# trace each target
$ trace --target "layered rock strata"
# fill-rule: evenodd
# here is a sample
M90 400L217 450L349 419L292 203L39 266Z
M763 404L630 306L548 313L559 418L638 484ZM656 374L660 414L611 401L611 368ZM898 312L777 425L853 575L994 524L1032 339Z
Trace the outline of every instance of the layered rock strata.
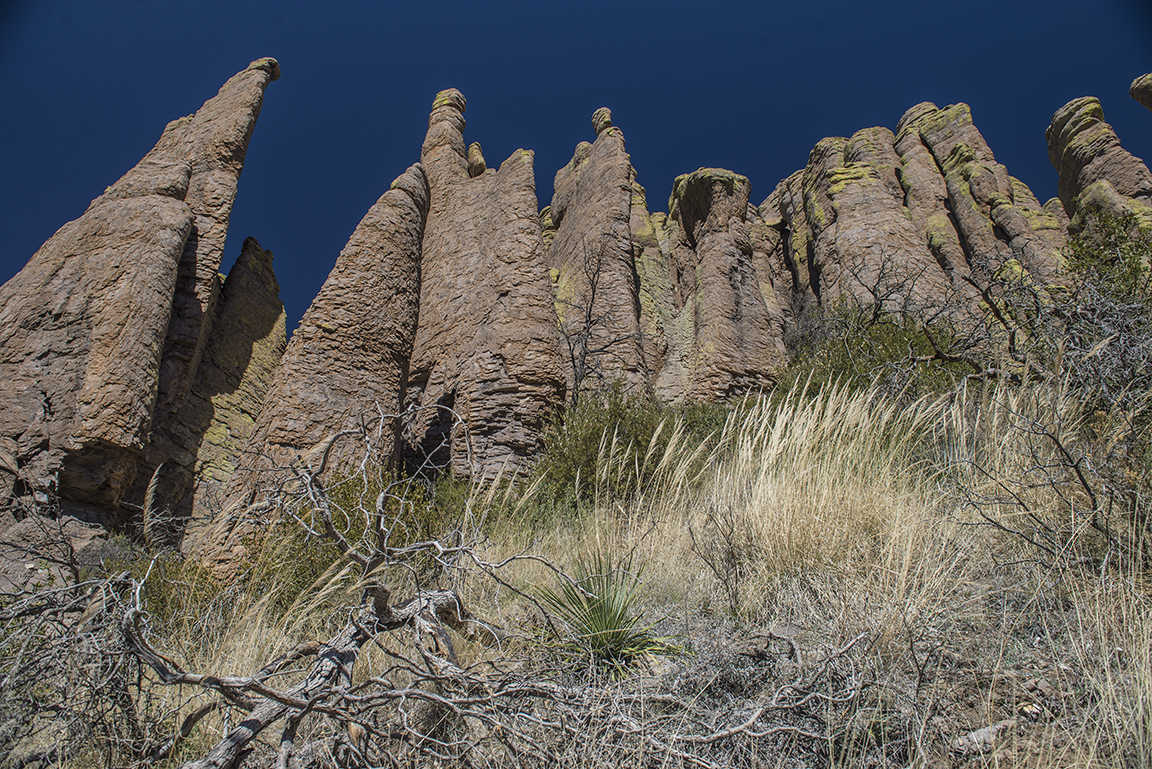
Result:
M1059 176L1058 196L1071 220L1073 230L1077 231L1086 226L1088 216L1096 210L1116 217L1131 213L1152 227L1152 174L1144 162L1123 148L1113 128L1107 123L1099 100L1093 97L1083 97L1070 101L1054 114L1046 133L1049 157ZM1146 106L1151 104L1152 74L1138 79L1132 84L1131 95Z
M157 413L162 417L167 413L174 413L188 388L208 335L210 317L220 289L219 272L231 213L248 145L262 106L264 90L268 83L279 78L279 66L274 59L260 59L222 85L218 94L193 115L178 121L183 152L190 165L189 185L184 199L194 214L193 226L181 257L171 318L167 332L157 400Z
M496 169L469 160L463 135L465 98L452 88L436 96L420 158L429 186L429 205L420 266L420 320L415 337L407 386L407 402L416 412L406 437L406 458L415 467L450 464L454 472L473 478L492 477L504 468L518 472L539 449L545 419L552 408L564 399L565 385L553 297L543 256L543 241L536 200L532 152L518 149Z
M194 377L218 289L218 268L236 181L265 86L279 74L273 59L261 59L234 77L196 115L169 123L155 147L140 163L98 197L80 218L62 227L0 291L0 457L14 471L1 489L10 494L34 493L44 499L55 497L103 522L118 523L116 512L155 430L175 415ZM158 391L167 404L157 416Z

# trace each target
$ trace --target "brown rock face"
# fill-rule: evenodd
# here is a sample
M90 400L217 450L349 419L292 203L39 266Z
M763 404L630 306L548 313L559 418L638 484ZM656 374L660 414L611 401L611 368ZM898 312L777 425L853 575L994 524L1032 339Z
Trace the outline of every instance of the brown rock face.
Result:
M908 128L918 130L922 142L930 151L943 175L949 199L948 210L957 224L956 230L970 268L975 272L998 269L1007 259L1014 259L1035 277L1046 280L1058 271L1060 261L1055 249L1063 246L1064 238L1058 227L1042 209L1026 185L1010 176L1004 166L996 162L992 152L974 125L967 105L959 104L933 112L929 111L909 123Z
M967 104L940 109L927 102L910 108L898 123L896 135L884 128L863 129L849 138L828 138L815 145L805 169L781 183L758 209L769 232L765 253L772 255L768 264L785 317L793 319L814 303L830 306L849 298L867 303L878 300L891 309L935 310L955 307L961 310L975 298L969 279L988 276L1011 259L1042 280L1059 270L1059 251L1066 243L1066 227L1059 217L1044 209L1024 184L1006 173L972 122Z
M774 243L771 249L773 270L770 276L777 287L777 296L786 321L790 322L810 304L815 302L815 295L811 288L813 280L814 250L804 204L803 171L797 171L779 183L775 189L756 210Z
M83 216L61 228L32 258L24 270L0 289L0 448L10 445L17 478L4 486L14 493L55 493L102 521L116 523L114 512L133 479L154 427L158 385L176 406L191 383L218 284L217 271L235 186L264 86L279 74L275 61L263 58L236 76L194 116L169 123L156 147L141 162L92 203Z
M279 78L280 70L275 59L259 59L232 78L194 115L184 119L181 141L184 156L189 159L191 173L185 201L192 209L195 220L181 259L172 314L165 343L157 403L158 415L174 413L187 390L207 337L209 318L219 293L219 271L231 212L248 144L261 108L264 90L268 83Z
M382 423L383 462L395 453L396 419L403 405L404 383L416 328L419 291L419 263L428 202L427 184L419 164L398 177L359 223L313 303L303 317L275 371L254 427L225 491L226 507L235 512L260 499L262 489L282 484L286 477L283 468L318 446L326 446L341 430L357 431L364 423L379 422L380 415L394 415ZM242 539L254 530L226 514L210 532L199 519L187 546L206 550L221 568L245 555ZM332 444L329 467L338 470L345 460L361 457L366 447L357 435L345 435Z
M556 174L553 204L546 209L554 232L545 256L556 296L555 305L566 355L567 386L574 396L581 389L602 387L613 381L621 381L629 392L648 392L650 385L642 343L637 281L630 228L633 172L620 129L611 126L611 113L604 107L596 111L592 122L598 133L595 144L580 143L570 163Z
M850 139L825 139L814 148L803 176L805 210L813 241L813 255L809 273L817 278L809 284L819 302L832 307L850 295L866 302L881 301L894 310L910 304L922 305L928 297L941 294L946 282L921 233L904 211L904 193L897 175L900 163L892 133L883 127L859 131Z
M597 141L578 145L569 164L556 174L553 201L541 214L560 327L565 346L569 385L592 389L619 380L629 392L652 393L665 401L713 400L771 384L774 370L783 359L783 315L770 271L772 258L781 261L779 238L748 204L748 179L717 169L704 169L677 179L669 215L649 212L644 188L638 184L619 128L613 127L610 110L601 107L592 117Z
M746 178L721 169L703 168L675 179L667 220L668 268L667 290L670 296L655 304L672 311L663 321L668 354L654 384L657 396L677 403L685 399L710 401L772 385L774 369L783 361L779 341L782 337L782 316L766 303L762 286L770 278L758 275L755 265L753 231L755 209L747 205L751 186ZM654 282L650 294L664 285L663 279Z
M272 265L272 254L249 237L223 286L211 320L211 331L192 386L166 432L154 435L125 503L137 510L150 503L150 531L160 535L157 544L177 544L188 516L210 516L222 508L222 492L251 434L273 372L286 346L286 319ZM146 500L150 486L153 495Z
M1152 174L1144 163L1121 147L1119 139L1110 125L1106 123L1100 102L1092 97L1082 97L1071 101L1056 112L1046 133L1049 157L1059 176L1058 189L1060 199L1072 221L1073 230L1084 226L1084 215L1093 210L1102 210L1113 215L1128 212L1152 218ZM1133 95L1145 94L1140 78L1133 86Z
M1152 111L1152 73L1149 73L1135 79L1131 85L1129 92L1131 96L1148 109Z
M429 188L430 202L421 263L420 320L413 349L407 392L408 403L420 411L408 440L408 460L414 463L450 461L454 471L472 477L492 477L505 465L516 471L538 450L546 413L564 399L565 387L553 298L543 257L543 243L535 193L532 152L518 150L496 170L490 168L470 177L463 135L465 100L454 88L436 96L421 157ZM453 430L450 409L458 413L468 431Z
M168 321L179 259L193 222L190 208L174 195L186 181L188 165L181 167L162 169L137 167L109 192L125 195L97 199L81 218L62 227L0 292L0 435L16 443L15 459L20 480L28 489L55 492L67 499L113 508L134 475L139 454L148 438L163 340ZM145 181L155 171L154 185Z

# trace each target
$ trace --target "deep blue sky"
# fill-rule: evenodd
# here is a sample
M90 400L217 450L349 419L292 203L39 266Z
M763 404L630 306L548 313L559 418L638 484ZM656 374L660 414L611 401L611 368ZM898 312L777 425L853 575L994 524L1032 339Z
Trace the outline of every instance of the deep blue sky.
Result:
M536 150L537 194L543 206L552 198L552 177L579 141L593 139L589 116L599 106L611 107L653 209L664 209L674 176L705 166L727 167L749 177L758 204L784 176L801 168L817 140L879 124L893 128L903 111L919 101L966 102L998 159L1045 200L1055 194L1055 174L1047 160L1044 131L1053 112L1074 96L1097 95L1126 149L1152 160L1152 115L1126 95L1132 78L1152 70L1152 3L1147 0L888 0L637 2L588 0L581 3L352 0L323 3L197 0L186 4L143 0L0 0L0 282L15 274L40 245L149 151L168 121L195 111L231 75L262 55L279 59L283 78L269 86L241 181L224 265L228 269L248 234L273 251L291 327L299 320L360 218L394 178L418 158L430 104L437 90L457 86L469 99L467 141L480 141L493 167L519 147Z

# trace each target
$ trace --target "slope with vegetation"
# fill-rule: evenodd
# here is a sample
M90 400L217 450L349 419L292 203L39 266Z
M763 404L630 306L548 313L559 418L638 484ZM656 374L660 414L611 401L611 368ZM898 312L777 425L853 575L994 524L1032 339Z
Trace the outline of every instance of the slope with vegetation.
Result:
M1152 310L1147 287L1152 242L1133 220L1098 218L1074 244L1066 285L1038 287L1008 265L979 286L985 311L972 323L858 296L807 320L805 338L774 391L725 405L674 411L613 388L584 396L551 422L545 457L529 479L497 477L483 484L396 475L368 455L324 475L300 468L275 500L281 523L253 548L256 558L241 580L219 584L195 562L124 541L99 564L78 563L64 543L38 583L0 599L0 766L699 766L938 766L1141 767L1152 763L1152 594L1150 587L1148 347L1152 340Z

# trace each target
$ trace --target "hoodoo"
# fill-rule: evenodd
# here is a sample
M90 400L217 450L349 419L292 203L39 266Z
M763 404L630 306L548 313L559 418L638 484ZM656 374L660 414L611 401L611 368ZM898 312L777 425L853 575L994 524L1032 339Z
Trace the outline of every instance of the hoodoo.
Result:
M237 184L267 84L280 76L275 60L261 58L231 79L196 114L170 123L153 150L74 221L62 227L0 291L0 496L59 502L66 512L114 528L142 526L153 544L191 543L224 573L244 562L249 544L277 514L261 504L301 467L330 473L365 456L395 474L449 472L475 480L527 472L539 451L548 415L609 383L668 402L713 401L772 387L790 351L785 343L810 313L856 301L902 311L979 312L979 287L1006 268L1043 284L1060 275L1069 232L1084 227L1092 211L1132 215L1152 227L1152 172L1120 145L1095 98L1074 99L1055 114L1046 134L1061 196L1043 204L996 159L964 105L915 104L895 124L818 141L804 168L784 179L757 207L749 178L729 170L704 167L675 178L666 213L652 211L610 110L595 110L590 136L555 175L549 206L538 206L533 152L521 149L491 168L479 144L465 142L465 96L451 88L435 96L419 161L394 180L357 226L289 343L271 253L248 237L227 280L218 275ZM1152 109L1152 75L1133 82L1131 96Z

